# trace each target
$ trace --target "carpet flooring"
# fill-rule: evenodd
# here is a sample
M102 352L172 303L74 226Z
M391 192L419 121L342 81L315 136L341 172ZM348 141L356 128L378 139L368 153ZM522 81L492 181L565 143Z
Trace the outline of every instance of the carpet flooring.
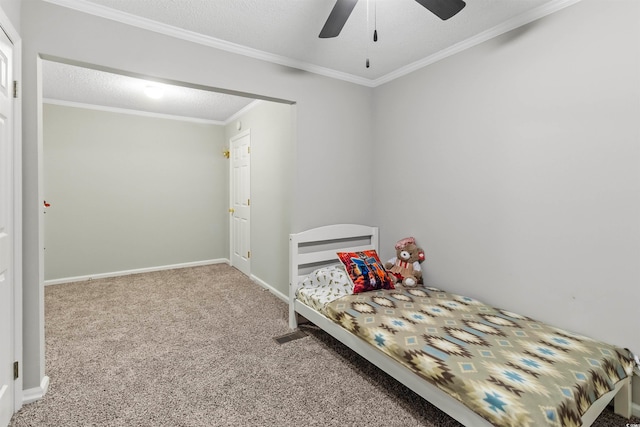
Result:
M50 286L45 291L46 374L50 377L50 387L44 399L24 406L12 419L10 427L43 426L368 426L403 427L418 426L455 427L459 424L325 333L311 328L305 329L307 336L280 345L273 338L289 333L287 305L231 267L220 264ZM607 410L596 420L595 427L623 426L640 420L626 420Z

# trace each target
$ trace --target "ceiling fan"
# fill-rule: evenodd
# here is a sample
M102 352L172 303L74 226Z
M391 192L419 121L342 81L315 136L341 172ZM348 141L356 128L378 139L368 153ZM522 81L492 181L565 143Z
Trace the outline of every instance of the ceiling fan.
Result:
M320 38L332 38L338 36L355 6L358 0L337 0L335 5L323 27L319 35ZM417 0L415 1L443 20L447 20L456 14L465 7L466 3L462 0Z

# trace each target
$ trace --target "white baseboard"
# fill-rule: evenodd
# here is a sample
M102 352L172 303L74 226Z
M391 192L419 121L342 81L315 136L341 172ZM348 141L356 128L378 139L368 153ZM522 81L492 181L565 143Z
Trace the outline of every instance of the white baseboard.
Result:
M46 286L67 283L93 280L97 279L122 276L134 274L144 273L164 270L185 268L223 263L230 263L228 259L213 259L200 261L177 264L151 267L113 272L93 274L89 275L71 277L49 280L45 280L44 285Z
M268 290L276 296L283 301L288 304L288 302L289 298L281 292L276 289L259 278L252 274L250 277L251 280L259 285L264 288Z
M48 390L49 384L49 376L44 376L39 387L30 388L30 389L23 390L23 405L42 399Z
M632 403L632 415L640 418L640 404L634 403Z

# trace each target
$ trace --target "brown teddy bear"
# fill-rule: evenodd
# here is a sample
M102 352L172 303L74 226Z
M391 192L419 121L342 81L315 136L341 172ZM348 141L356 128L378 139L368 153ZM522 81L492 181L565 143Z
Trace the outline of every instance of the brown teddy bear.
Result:
M395 246L396 252L396 256L385 263L385 267L388 271L390 276L395 283L400 282L405 286L412 287L421 282L422 274L420 263L425 259L424 251L416 245L414 237L408 237L397 242Z

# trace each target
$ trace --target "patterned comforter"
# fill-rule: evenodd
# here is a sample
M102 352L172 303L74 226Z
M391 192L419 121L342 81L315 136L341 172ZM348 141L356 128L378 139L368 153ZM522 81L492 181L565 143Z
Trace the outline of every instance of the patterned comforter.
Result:
M366 292L343 297L326 304L325 314L346 329L365 340L458 400L493 424L499 426L581 426L581 417L595 400L612 389L616 383L632 374L633 360L629 351L562 330L514 313L488 306L474 299L444 292L436 289L419 287Z

